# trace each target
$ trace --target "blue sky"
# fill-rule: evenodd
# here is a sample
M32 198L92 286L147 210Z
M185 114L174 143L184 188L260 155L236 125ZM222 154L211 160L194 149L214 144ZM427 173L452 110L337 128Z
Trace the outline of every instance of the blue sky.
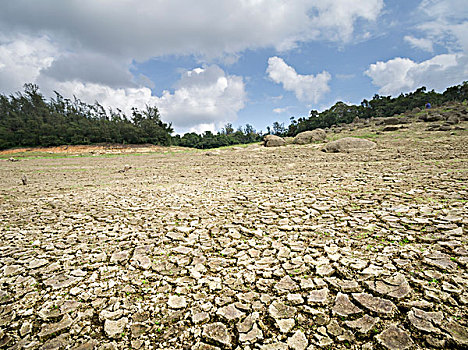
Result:
M32 82L38 84L45 96L53 96L54 89L67 97L75 96L89 103L98 101L107 106L129 111L132 106L143 108L146 104L157 105L164 121L171 122L179 134L189 131L219 130L228 121L236 127L248 123L258 130L264 130L276 120L288 124L291 116L306 116L311 109L324 110L338 101L357 104L375 94L392 95L412 91L421 86L439 91L468 79L468 7L465 0L411 0L407 1L357 0L161 0L157 2L150 0L72 0L61 2L50 0L3 0L0 15L0 93L9 94L22 89L23 83Z

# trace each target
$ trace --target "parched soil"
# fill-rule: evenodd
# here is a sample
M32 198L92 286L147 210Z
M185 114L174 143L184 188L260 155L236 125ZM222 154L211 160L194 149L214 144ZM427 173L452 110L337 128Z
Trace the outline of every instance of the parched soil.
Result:
M67 145L52 147L37 147L19 148L3 150L0 150L0 157L8 155L13 155L20 158L35 156L60 155L83 155L87 154L92 155L115 154L149 153L154 152L170 152L187 150L181 147L163 147L150 144L136 145L112 144L99 144L97 145Z
M365 152L328 154L320 151L320 144L265 148L258 145L207 152L179 153L167 152L133 156L24 159L0 164L0 347L16 349L338 349L468 349L468 257L466 229L468 222L468 133L464 131L427 131L421 122L396 131L377 133L370 127L330 135L329 139L357 134L377 141L377 147Z

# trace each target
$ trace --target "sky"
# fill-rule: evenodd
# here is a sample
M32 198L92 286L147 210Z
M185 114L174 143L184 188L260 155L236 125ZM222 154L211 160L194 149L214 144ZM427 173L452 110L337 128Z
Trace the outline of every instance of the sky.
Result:
M36 83L45 97L54 97L54 90L69 98L74 96L88 103L99 102L107 107L119 108L130 115L131 107L144 108L147 104L159 107L163 121L172 123L176 133L218 131L228 122L237 127L250 123L259 132L276 121L289 125L290 117L307 116L311 109L322 111L338 101L356 104L377 94L397 96L422 86L439 91L468 80L468 8L466 0L408 0L404 1L374 0L77 0L2 0L0 12L0 93L6 95L21 91L25 83Z

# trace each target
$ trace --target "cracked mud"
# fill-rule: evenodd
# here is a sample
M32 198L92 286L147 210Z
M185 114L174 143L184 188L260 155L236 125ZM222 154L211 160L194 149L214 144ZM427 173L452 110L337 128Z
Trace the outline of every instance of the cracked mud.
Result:
M468 222L467 132L453 134L421 130L416 124L407 130L382 135L376 139L377 147L365 152L328 154L319 151L320 145L293 145L272 149L255 146L226 149L210 153L198 152L100 157L71 157L60 159L25 159L15 163L1 162L0 217L0 347L16 349L315 349L387 349L468 348L468 256L466 230ZM27 176L28 185L21 185L22 174Z

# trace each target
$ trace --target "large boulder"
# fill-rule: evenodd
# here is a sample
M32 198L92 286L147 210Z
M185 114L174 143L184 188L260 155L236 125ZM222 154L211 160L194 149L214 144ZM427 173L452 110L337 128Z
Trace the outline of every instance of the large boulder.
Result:
M286 143L284 139L278 136L274 135L266 135L264 139L264 146L267 147L275 147L284 146Z
M372 149L376 147L376 143L365 139L349 137L346 137L326 144L322 149L322 151L330 153L345 152L350 152L367 150Z
M293 143L302 145L311 143L316 142L324 141L326 137L326 133L324 130L320 129L314 129L316 130L302 132L297 135L294 139Z

